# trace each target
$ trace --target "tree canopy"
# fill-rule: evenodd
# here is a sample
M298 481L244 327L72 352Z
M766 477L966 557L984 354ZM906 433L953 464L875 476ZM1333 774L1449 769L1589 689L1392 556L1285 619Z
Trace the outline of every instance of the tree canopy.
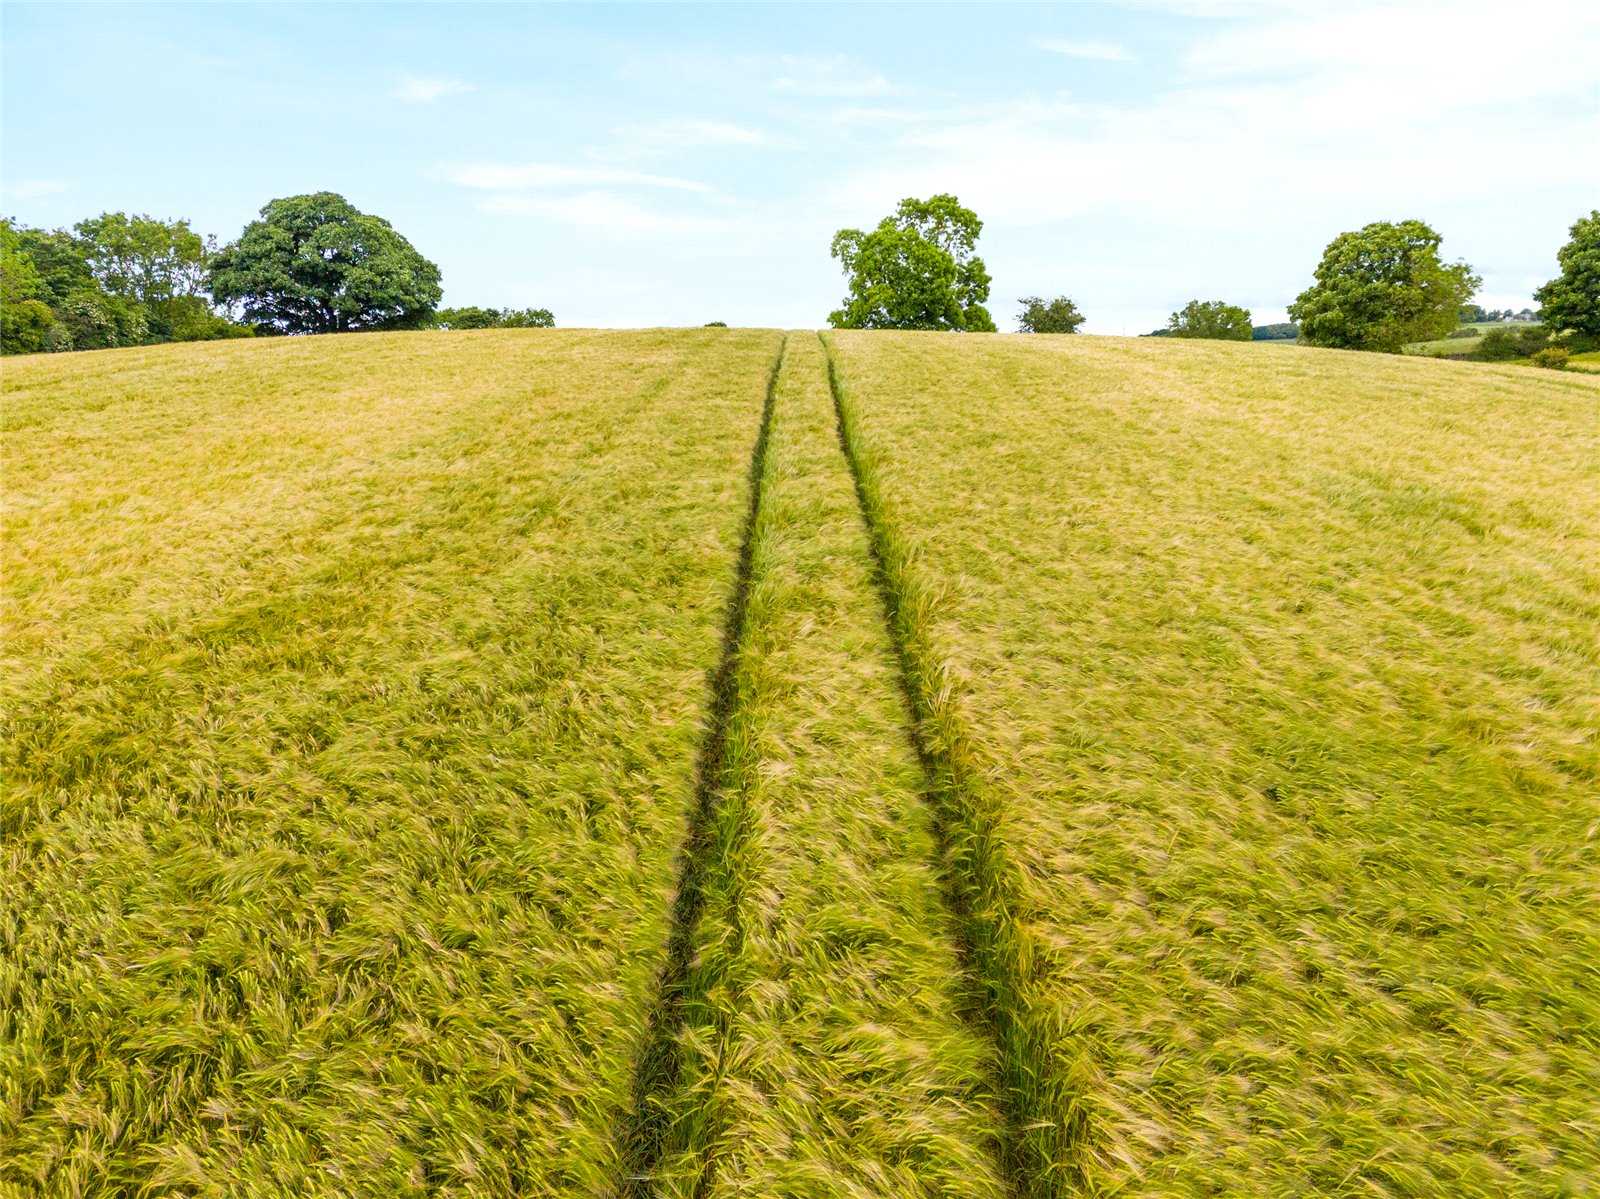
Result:
M426 327L442 295L439 271L384 219L361 212L337 194L325 192L276 199L261 209L261 219L248 224L239 240L217 253L208 276L211 293L219 303L241 307L245 320L273 331L290 334Z
M1570 226L1570 239L1557 253L1561 273L1534 292L1534 298L1541 304L1541 314L1546 325L1558 331L1569 330L1600 338L1600 210L1594 210Z
M1079 311L1072 300L1062 295L1047 301L1040 297L1023 297L1019 302L1023 306L1017 319L1021 332L1040 334L1074 334L1086 319Z
M433 320L434 327L446 330L463 330L493 328L546 328L555 326L554 315L547 309L501 309L467 306L437 310Z
M994 331L995 324L983 304L989 296L990 278L981 259L972 253L983 222L952 195L938 194L925 201L909 198L902 200L894 214L883 219L872 232L842 229L833 238L831 250L849 277L849 292L843 307L828 316L835 328Z
M1167 331L1171 337L1182 338L1252 341L1252 317L1249 310L1220 301L1203 302L1193 299L1181 310L1170 315Z
M249 335L251 331L216 315L201 289L214 242L197 235L185 220L165 221L149 216L107 212L68 229L44 230L0 221L0 266L4 329L0 333L0 347L7 353L111 348L177 340L181 341Z
M79 222L73 229L87 269L104 293L143 306L148 333L158 340L170 340L176 332L209 316L209 307L200 298L214 247L190 228L188 220L164 221L145 215L130 216L119 211Z
M1302 339L1311 345L1398 353L1406 343L1441 338L1457 326L1462 307L1482 282L1467 263L1444 264L1439 255L1440 235L1421 221L1409 220L1398 223L1378 222L1338 236L1328 246L1315 272L1315 285L1300 294L1288 310L1289 318L1300 325Z
M1298 338L1300 332L1298 326L1290 322L1283 322L1257 326L1253 326L1251 340L1257 341L1270 340L1294 340Z

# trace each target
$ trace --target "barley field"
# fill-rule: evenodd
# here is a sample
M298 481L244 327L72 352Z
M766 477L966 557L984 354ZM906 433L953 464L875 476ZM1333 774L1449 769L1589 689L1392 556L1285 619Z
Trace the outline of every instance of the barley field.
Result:
M1227 344L1148 347L1130 341L988 338L980 346L905 335L833 335L837 372L880 495L878 517L920 605L905 620L968 807L997 847L998 931L1017 943L1006 961L1044 1120L1035 1161L1070 1164L1058 1194L1592 1195L1600 1179L1600 624L1600 391L1591 380L1530 378L1526 371L1316 351L1269 357Z
M0 1196L1214 1196L1585 1196L1600 1185L1600 379L1500 366L1188 340L713 330L518 330L296 338L7 359L4 383L4 784L0 796Z
M6 770L0 984L0 1178L25 1194L603 1194L612 1185L614 1129L666 938L707 673L714 667L744 519L745 468L778 335L482 334L432 338L393 336L78 355L8 364Z

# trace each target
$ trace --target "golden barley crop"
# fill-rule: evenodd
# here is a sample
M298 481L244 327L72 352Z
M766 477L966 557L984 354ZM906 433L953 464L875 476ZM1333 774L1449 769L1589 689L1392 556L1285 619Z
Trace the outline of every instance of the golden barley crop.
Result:
M0 1195L833 1196L1588 1195L1600 1169L1600 379L1508 367L1184 340L711 330L370 334L7 359L4 377L4 787L0 794Z
M1014 1108L1036 1122L1018 1138L1026 1190L1040 1194L1554 1195L1591 1193L1600 1174L1600 860L1600 388L1594 380L1333 352L1098 339L841 334L831 337L843 413L857 449L908 674L971 843L967 853Z

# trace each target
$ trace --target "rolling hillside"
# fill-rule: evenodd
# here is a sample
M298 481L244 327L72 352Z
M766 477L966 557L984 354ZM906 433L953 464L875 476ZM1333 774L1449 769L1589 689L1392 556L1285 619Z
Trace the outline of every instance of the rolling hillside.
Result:
M1595 1193L1600 1002L1600 379L1504 367L1194 341L713 330L398 334L230 343L7 360L5 372L4 791L0 799L0 1195L1579 1195Z

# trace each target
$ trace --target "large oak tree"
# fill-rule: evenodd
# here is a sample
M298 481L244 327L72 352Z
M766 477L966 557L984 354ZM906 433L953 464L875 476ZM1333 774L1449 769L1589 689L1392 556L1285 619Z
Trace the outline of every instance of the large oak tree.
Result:
M274 200L261 210L261 219L248 224L238 241L218 252L209 275L210 290L218 303L241 306L244 319L262 328L288 334L414 328L428 324L442 296L439 271L384 219L361 212L336 193L323 192Z
M1569 242L1557 253L1561 274L1538 289L1534 294L1541 305L1541 315L1546 326L1559 332L1569 330L1600 338L1600 210L1595 210L1571 226Z
M952 195L938 194L925 201L907 198L870 233L852 229L840 230L833 239L832 252L849 276L849 293L842 308L830 314L830 324L836 328L995 331L995 325L983 303L989 296L990 278L981 259L972 254L983 222Z
M1439 256L1440 235L1421 221L1409 220L1397 223L1377 222L1338 236L1327 247L1315 273L1315 283L1288 307L1289 318L1300 325L1302 340L1310 345L1398 353L1405 344L1441 338L1458 326L1462 307L1482 281L1464 261L1446 265Z

